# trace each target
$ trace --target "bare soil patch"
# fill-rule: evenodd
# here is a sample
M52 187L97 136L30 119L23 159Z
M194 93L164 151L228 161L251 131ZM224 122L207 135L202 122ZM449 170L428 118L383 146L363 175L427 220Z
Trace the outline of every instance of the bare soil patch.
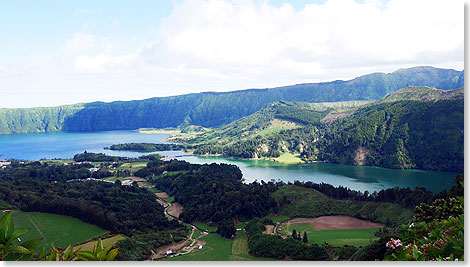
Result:
M275 226L273 225L265 225L266 230L262 232L264 233L262 234L267 234L271 235L274 234L274 230Z
M167 212L172 216L179 218L179 217L183 210L183 206L180 204L176 202L174 204L173 202L170 208L169 208Z
M189 241L190 240L184 240L176 243L174 243L160 247L159 247L155 253L156 256L153 258L161 258L166 256L166 252L170 250L172 250L173 253L175 253L185 247Z
M165 208L169 205L168 203L160 199L156 199L156 200L159 204Z
M158 192L160 193L155 193L156 196L160 198L167 198L170 196L165 192Z
M345 229L350 229L373 228L380 228L384 227L384 224L377 223L359 219L353 217L347 216L340 215L336 216L323 216L315 218L299 218L293 219L288 221L288 223L312 223L315 230L324 230Z

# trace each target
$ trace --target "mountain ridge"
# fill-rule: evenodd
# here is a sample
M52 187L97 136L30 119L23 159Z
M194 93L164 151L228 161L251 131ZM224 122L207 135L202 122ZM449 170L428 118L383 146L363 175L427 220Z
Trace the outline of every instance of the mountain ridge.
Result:
M439 90L427 87L407 87L372 103L368 103L343 110L347 115L328 121L323 120L335 109L314 113L300 111L290 104L291 110L284 110L284 113L293 114L307 122L303 125L298 124L290 127L279 127L279 122L276 129L269 128L275 117L269 110L280 105L272 104L254 114L222 127L197 135L192 139L181 139L186 142L198 146L194 154L215 154L245 158L267 158L279 161L283 155L292 162L324 161L347 164L380 166L390 168L403 169L416 168L421 169L463 172L463 139L464 93L463 89L448 91ZM429 94L436 98L428 98Z
M57 131L80 131L125 130L143 128L150 128L183 127L189 125L198 125L206 127L217 127L254 113L270 103L278 101L330 102L356 100L376 100L391 92L395 91L408 85L436 87L440 85L444 89L453 89L463 87L463 71L425 67L416 67L389 73L376 73L361 76L351 80L316 83L301 84L265 89L250 89L227 92L205 92L166 97L157 97L141 100L105 102L96 102L55 107L23 109L0 109L0 134Z

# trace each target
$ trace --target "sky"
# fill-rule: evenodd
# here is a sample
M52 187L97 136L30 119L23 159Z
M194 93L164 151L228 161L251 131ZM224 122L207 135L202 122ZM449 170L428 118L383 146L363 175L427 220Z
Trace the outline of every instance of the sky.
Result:
M295 1L273 0L142 0L129 1L109 0L54 1L49 0L0 0L0 108L52 106L85 102L141 99L207 91L225 91L254 88L265 88L302 83L350 79L373 72L392 72L398 69L424 65L460 70L464 69L464 1L454 0L304 0Z

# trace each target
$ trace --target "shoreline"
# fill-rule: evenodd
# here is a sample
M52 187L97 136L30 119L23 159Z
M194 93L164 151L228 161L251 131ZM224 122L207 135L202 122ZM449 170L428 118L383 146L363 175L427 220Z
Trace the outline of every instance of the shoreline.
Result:
M133 131L135 131L142 134L168 134L172 135L181 133L181 131L177 129L167 129L149 128L140 128L135 130Z

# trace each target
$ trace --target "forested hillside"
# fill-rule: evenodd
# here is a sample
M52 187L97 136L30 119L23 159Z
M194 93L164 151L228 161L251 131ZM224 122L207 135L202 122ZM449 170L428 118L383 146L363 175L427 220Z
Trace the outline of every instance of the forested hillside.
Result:
M252 138L270 136L285 130L295 129L312 124L316 124L333 109L344 109L362 105L369 103L368 101L353 101L316 103L279 101L268 105L259 111L251 115L247 116L214 130L210 130L194 136L189 142L196 144L224 144L237 143L242 138ZM182 136L186 140L186 135L182 134L171 137L171 141L184 142L184 139L177 139Z
M407 87L376 102L348 109L325 111L315 111L295 105L271 105L256 113L224 127L200 135L189 142L200 146L195 150L195 154L219 154L244 158L277 157L283 153L299 154L304 161L316 160L348 164L371 165L402 169L411 168L463 172L463 149L464 111L463 90L444 91L425 87ZM278 126L287 124L276 123L277 128L271 128L275 121L275 114L280 110L276 107L282 107L282 114L295 114L295 118L303 117L289 128ZM336 114L336 119L323 120L327 117L333 118L332 113ZM292 122L292 118L283 117L284 121Z
M120 101L109 103L98 102L47 108L17 109L0 109L0 134L57 131L84 131L130 129L149 127L161 128L194 125L209 127L220 126L256 112L270 103L283 100L290 101L323 102L359 100L375 100L408 85L427 86L445 89L454 89L463 87L463 72L447 69L441 69L429 67L416 67L408 69L401 69L389 74L375 73L359 77L353 80L303 84L267 89L254 89L220 93L209 92L131 101Z

